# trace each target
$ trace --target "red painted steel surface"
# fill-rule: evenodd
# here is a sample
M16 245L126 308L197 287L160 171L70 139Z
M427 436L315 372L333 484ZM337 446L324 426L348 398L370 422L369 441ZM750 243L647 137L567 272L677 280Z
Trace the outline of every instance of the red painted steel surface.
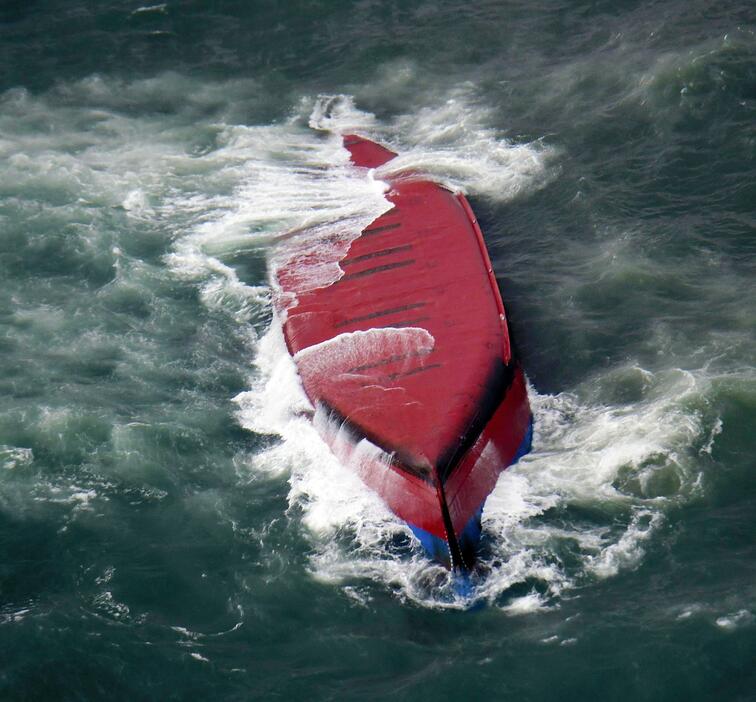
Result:
M523 371L517 367L512 384L503 401L485 427L479 438L464 456L457 467L449 476L445 484L445 494L452 522L456 533L460 533L474 513L494 488L501 472L512 463L528 430L530 421L530 412Z
M283 327L287 346L294 357L305 391L314 404L325 406L339 422L345 420L355 442L336 441L336 428L324 433L341 460L353 464L367 484L379 493L397 516L437 537L447 538L442 506L445 498L455 533L459 534L493 488L499 473L511 463L527 432L530 415L523 374L512 358L503 306L478 225L465 198L415 174L391 178L387 198L394 207L365 228L339 263L344 275L328 286L296 291L297 303L287 310ZM396 156L389 150L352 134L343 140L357 166L376 167ZM354 446L363 437L395 457L393 462L373 457L355 458ZM283 293L289 292L297 272L285 267L276 274Z

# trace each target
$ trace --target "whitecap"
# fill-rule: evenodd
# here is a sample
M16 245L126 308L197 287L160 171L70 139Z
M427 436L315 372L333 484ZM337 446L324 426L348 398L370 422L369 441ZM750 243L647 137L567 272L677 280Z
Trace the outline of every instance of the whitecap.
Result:
M738 628L752 623L755 618L752 612L746 609L742 609L734 613L719 617L715 620L715 624L719 627L728 631L732 631Z

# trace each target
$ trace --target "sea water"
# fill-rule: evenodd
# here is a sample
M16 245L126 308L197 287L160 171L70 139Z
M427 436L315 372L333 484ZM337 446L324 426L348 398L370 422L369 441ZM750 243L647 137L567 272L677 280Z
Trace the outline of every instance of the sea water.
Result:
M0 692L4 700L481 699L756 700L756 491L754 480L756 281L756 17L749 2L223 2L6 2L0 8ZM388 207L385 178L409 168L466 194L481 223L529 385L535 424L533 451L502 476L484 508L480 562L469 597L461 597L445 570L427 558L407 527L328 450L317 431L273 312L272 269L300 259L303 286L332 283L351 239ZM351 166L338 134L354 131L389 145L400 156L370 173Z

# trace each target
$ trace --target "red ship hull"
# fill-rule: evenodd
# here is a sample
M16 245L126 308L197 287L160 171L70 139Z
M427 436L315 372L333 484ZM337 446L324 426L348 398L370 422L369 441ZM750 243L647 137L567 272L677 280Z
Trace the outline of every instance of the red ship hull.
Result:
M495 485L500 473L530 449L532 422L523 372L512 353L504 309L480 229L466 199L427 179L407 174L389 178L391 209L366 227L339 260L340 277L319 286L302 285L301 267L308 266L307 254L294 258L275 272L286 342L308 396L316 408L316 424L338 458L355 469L361 477L414 532L433 557L454 568L470 569L474 564L483 504ZM392 151L352 134L343 140L356 166L376 168L396 156Z

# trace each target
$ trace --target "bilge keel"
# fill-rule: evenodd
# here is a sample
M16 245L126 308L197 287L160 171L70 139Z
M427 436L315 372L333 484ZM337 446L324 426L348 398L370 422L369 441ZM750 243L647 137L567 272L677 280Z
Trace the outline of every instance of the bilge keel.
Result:
M362 230L339 261L340 277L325 285L302 286L302 256L292 258L274 272L285 340L308 396L315 408L315 424L340 460L356 469L361 477L413 531L430 555L455 570L469 571L475 563L483 506L501 472L531 448L532 421L524 374L512 350L504 308L479 226L466 198L416 173L388 176L390 209ZM357 135L346 135L343 142L356 166L375 169L397 156L382 146Z

